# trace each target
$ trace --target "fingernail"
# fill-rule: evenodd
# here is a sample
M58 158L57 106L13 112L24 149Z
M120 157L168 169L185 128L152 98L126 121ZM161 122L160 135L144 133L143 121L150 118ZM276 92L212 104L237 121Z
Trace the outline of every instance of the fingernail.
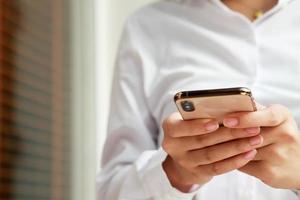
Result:
M250 145L254 146L259 145L262 141L262 140L261 136L257 136L252 138L249 140Z
M213 131L217 129L218 129L219 125L218 123L214 122L210 122L206 124L205 125L205 129L208 131Z
M248 160L252 160L255 156L257 154L257 150L253 150L248 152L247 152L244 157L244 158Z
M258 127L255 127L251 128L246 128L245 131L250 134L256 134L260 133L260 128Z
M233 127L237 126L239 122L237 118L225 118L223 122L224 125L228 127Z

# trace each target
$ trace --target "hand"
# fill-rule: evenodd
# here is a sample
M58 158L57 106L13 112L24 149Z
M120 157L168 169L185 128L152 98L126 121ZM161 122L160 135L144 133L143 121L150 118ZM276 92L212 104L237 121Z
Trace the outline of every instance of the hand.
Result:
M204 184L211 180L214 176L222 174L242 167L255 157L256 153L255 147L256 148L261 145L263 137L259 136L260 130L259 128L242 129L230 129L223 127L220 128L216 120L202 119L183 121L179 113L174 113L164 121L163 126L164 131L163 148L168 154L168 158L163 162L163 167L173 187L177 188L183 192L188 192L194 184Z
M245 113L235 113L226 117L223 122L226 127L233 128L263 127L261 133L264 143L257 149L258 151L254 161L252 161L240 169L242 171L258 178L270 186L278 188L285 188L289 189L300 188L300 137L298 128L296 123L288 109L280 105L274 105L255 112Z

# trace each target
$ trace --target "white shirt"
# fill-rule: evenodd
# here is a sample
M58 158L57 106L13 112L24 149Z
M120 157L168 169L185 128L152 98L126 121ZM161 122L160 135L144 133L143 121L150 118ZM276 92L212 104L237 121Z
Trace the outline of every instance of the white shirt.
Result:
M141 9L132 15L127 21L118 54L116 73L113 90L108 135L103 154L103 169L97 178L97 190L98 200L145 200L156 199L189 200L193 199L204 200L251 200L297 200L297 196L289 190L271 188L255 178L236 170L226 174L218 176L208 183L190 193L182 193L171 186L162 168L162 163L167 155L160 147L163 136L161 125L164 118L177 110L172 98L177 91L246 86L251 89L257 102L266 106L275 103L283 104L288 107L294 115L297 122L300 126L300 1L293 1L283 0L261 18L252 23L244 16L229 9L218 0L184 0L182 1L165 1L152 4Z

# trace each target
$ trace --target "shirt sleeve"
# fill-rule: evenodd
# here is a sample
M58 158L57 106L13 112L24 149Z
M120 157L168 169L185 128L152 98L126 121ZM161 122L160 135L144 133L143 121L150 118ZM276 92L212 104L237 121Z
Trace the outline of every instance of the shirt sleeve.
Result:
M97 178L97 200L137 199L141 200L145 199L154 199L191 200L197 192L197 190L190 193L182 193L171 186L165 173L161 166L166 157L166 153L158 146L158 126L151 114L147 105L146 95L144 89L144 64L153 60L147 54L145 46L145 41L139 33L138 26L132 18L127 21L119 49L115 72L111 101L111 105L107 139L104 148L102 162L102 169Z

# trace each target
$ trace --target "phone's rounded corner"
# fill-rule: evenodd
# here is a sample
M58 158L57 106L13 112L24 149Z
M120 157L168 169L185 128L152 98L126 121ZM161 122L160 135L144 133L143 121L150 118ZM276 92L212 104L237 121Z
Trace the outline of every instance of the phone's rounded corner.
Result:
M174 98L174 102L176 102L180 99L182 98L184 92L177 92L174 96L173 100Z
M247 96L253 100L253 96L251 90L250 89L246 87L241 87L243 88L239 88L239 94L242 95Z
M239 90L241 94L244 94L250 96L252 95L251 91L252 90L247 87L240 87Z

